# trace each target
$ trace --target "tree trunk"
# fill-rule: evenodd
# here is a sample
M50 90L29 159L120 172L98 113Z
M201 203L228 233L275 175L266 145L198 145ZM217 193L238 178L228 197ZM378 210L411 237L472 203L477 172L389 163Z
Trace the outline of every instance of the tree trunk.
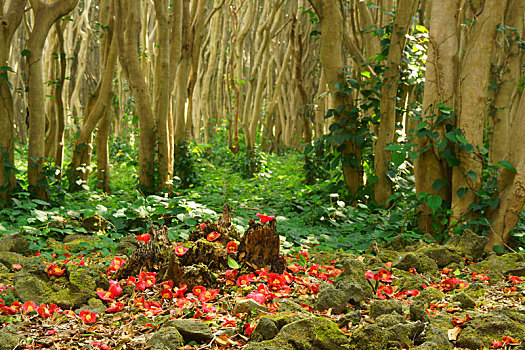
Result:
M447 162L441 157L440 152L444 149L436 147L436 142L445 138L445 125L453 121L436 123L436 119L443 114L439 111L444 108L455 109L456 104L455 100L457 79L459 38L457 31L457 25L459 10L459 0L448 0L440 2L433 1L431 11L431 24L429 34L430 43L428 48L425 78L425 86L423 100L423 114L428 129L432 132L436 131L440 133L437 140L427 137L417 137L417 147L419 154L414 163L414 170L416 181L416 190L418 194L425 193L432 195L438 195L445 201L451 201L451 174ZM422 204L419 209L418 218L419 227L425 232L432 232L433 228L432 211L426 204ZM437 180L441 180L444 185L436 191L432 186Z
M0 81L0 165L0 208L9 202L9 191L16 187L14 167L14 126L15 124L13 100L8 80L9 71L5 70L1 72ZM21 21L24 12L25 0L12 0L6 8L4 1L0 1L0 16L3 21L0 27L0 66L4 67L8 67L9 55L13 36Z
M473 146L479 151L483 143L484 127L487 120L488 90L492 53L495 46L495 40L498 24L503 22L506 1L494 0L486 0L476 21L473 21L466 38L466 44L461 62L458 96L460 100L458 104L459 110L457 125L468 144ZM457 155L461 165L452 168L452 210L451 223L459 222L460 218L467 219L474 216L470 204L477 201L476 192L481 188L482 174L482 159L478 151L470 152L456 147ZM459 189L468 189L467 193L460 198L457 194Z
M51 27L56 20L73 10L79 0L57 0L51 3L47 3L41 0L30 0L35 18L33 29L29 37L27 46L29 51L28 60L28 103L30 119L29 130L28 171L28 178L29 190L32 196L42 199L47 199L48 195L44 183L46 180L43 174L45 145L45 123L44 92L42 68L42 55L46 37Z
M376 202L380 205L385 206L392 193L392 185L386 171L390 170L391 156L391 151L385 150L387 146L395 141L396 129L396 100L398 87L400 78L403 55L406 43L406 35L410 33L411 29L412 18L416 13L419 1L409 0L399 0L390 39L390 46L386 66L386 70L381 91L380 106L381 113L379 130L374 159L377 181L374 186L374 195Z
M148 89L140 63L137 49L140 30L140 12L138 7L130 0L126 0L119 4L116 4L117 34L119 50L119 58L125 72L131 90L134 97L139 118L140 139L139 154L139 186L143 192L149 194L154 193L156 189L155 178L155 147L156 135L153 114Z

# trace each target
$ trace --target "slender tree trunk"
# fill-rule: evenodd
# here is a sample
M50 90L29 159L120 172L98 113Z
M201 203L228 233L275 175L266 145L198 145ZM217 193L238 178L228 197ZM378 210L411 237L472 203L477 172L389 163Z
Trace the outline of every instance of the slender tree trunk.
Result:
M390 169L391 157L391 151L385 150L387 146L395 141L396 129L396 100L403 55L406 43L406 35L410 32L411 28L412 18L416 13L419 1L409 0L399 0L391 34L389 51L386 66L386 70L381 92L380 105L381 117L378 137L375 152L374 164L377 181L374 186L374 196L377 203L384 206L392 194L392 184L386 172Z
M334 97L333 99L334 109L341 111L335 115L336 121L348 132L352 133L355 129L343 121L348 119L346 113L350 111L351 103L342 93L338 93L339 90L337 86L345 85L345 79L343 74L344 66L342 55L343 32L344 24L339 1L335 0L310 0L310 2L315 9L320 18L322 33L320 54L322 67L325 73L327 83L330 91ZM356 195L359 188L363 183L363 176L361 160L361 151L355 142L351 139L347 139L342 143L343 169L344 179L348 190L352 195Z
M46 37L49 30L56 20L73 10L79 0L57 0L51 3L47 3L41 0L31 0L31 3L35 17L34 26L28 40L28 73L29 77L28 84L28 104L30 116L29 135L28 166L28 176L29 190L32 195L41 199L47 199L48 196L44 185L45 179L43 175L45 144L45 121L44 92L42 68L42 55Z
M498 24L503 22L504 15L507 1L493 0L486 0L480 13L469 29L466 39L461 65L459 85L459 116L457 122L457 126L461 131L468 144L474 146L477 150L481 149L483 143L484 127L487 120L488 90L492 53L495 46L495 40ZM469 152L456 146L458 159L461 165L452 168L452 212L451 223L457 222L462 218L472 217L472 210L470 204L477 201L476 192L481 188L482 172L482 161L478 151ZM457 194L460 189L469 189L461 198Z
M103 116L98 125L96 137L97 151L97 188L101 189L105 193L110 193L110 171L109 148L109 143L108 145L111 122L111 108L107 107L104 111Z
M139 186L144 193L154 193L156 189L155 182L155 145L156 135L154 119L148 90L142 69L139 61L137 48L140 29L140 12L138 7L130 0L124 0L120 4L116 4L117 32L119 51L119 59L123 67L135 101L139 118L140 139L139 154Z
M6 70L2 72L5 76L0 77L0 180L0 208L9 202L9 191L15 188L16 184L15 180L14 155L14 126L15 124L13 99L8 81L8 77L9 72ZM24 11L25 0L11 0L6 7L4 1L0 0L0 16L3 20L0 30L0 65L3 67L8 67L10 49L14 33L21 21Z

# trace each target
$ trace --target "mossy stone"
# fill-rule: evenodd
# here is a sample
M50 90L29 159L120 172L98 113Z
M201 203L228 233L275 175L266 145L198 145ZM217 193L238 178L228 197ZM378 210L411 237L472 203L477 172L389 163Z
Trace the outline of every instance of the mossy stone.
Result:
M459 303L459 306L463 309L474 309L476 305L476 303L467 293L463 292L459 292L451 297L451 301Z
M388 350L388 341L393 338L391 333L387 330L375 324L366 324L358 327L352 334L349 339L350 344L349 348L355 350L367 350L371 349L380 350Z
M474 271L480 273L486 273L493 280L500 281L504 276L508 275L525 276L525 255L518 253L510 253L499 256L495 255L490 256L488 259L472 265L469 267Z
M0 253L0 264L1 264L6 267L7 271L11 271L13 263L14 264L20 264L24 269L24 266L28 260L29 258L26 257L18 253L5 251Z
M17 331L14 325L10 324L0 329L0 350L11 350L16 348L23 338L22 336L17 334Z
M406 253L397 258L392 264L392 267L406 271L407 271L411 268L415 268L417 272L432 275L436 274L438 267L435 261L430 258L424 254L420 253Z
M388 300L378 300L373 303L370 308L370 316L374 319L382 315L389 314L398 313L396 314L402 315L403 313L402 309L402 305L400 301L393 299Z
M460 235L456 235L451 238L445 245L455 251L461 256L468 257L474 261L478 261L482 259L485 253L484 249L488 241L487 237L478 235L471 230L466 230Z
M444 299L445 298L445 294L440 290L436 288L430 287L428 287L422 291L414 298L415 302L422 302L426 305L428 305L433 302L438 302Z
M374 317L373 317L378 325L383 328L389 328L394 326L405 322L405 318L403 315L396 312L392 312L394 313L382 314L378 316Z
M2 236L0 239L0 252L12 252L17 253L23 255L29 255L31 251L30 252L29 246L29 242L22 234L16 233L18 234L13 234Z
M179 349L184 346L184 341L182 335L178 332L176 328L172 327L162 327L153 335L147 343L148 349L159 349L166 350L164 349L174 350Z
M463 261L462 257L450 248L434 243L422 247L417 250L417 253L421 253L424 254L436 262L438 268L442 268L452 263L460 263Z

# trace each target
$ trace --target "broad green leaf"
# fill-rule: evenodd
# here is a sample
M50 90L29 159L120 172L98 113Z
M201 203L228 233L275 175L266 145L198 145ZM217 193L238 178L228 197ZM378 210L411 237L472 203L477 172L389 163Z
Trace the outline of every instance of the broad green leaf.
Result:
M442 203L442 199L441 197L437 195L432 195L434 196L429 196L426 198L426 202L430 209L435 213L437 209L439 209L440 208Z
M229 257L228 258L228 266L233 269L239 269L240 267L239 265L233 258Z
M499 161L497 164L506 169L511 171L515 173L517 173L517 171L511 163L507 161Z

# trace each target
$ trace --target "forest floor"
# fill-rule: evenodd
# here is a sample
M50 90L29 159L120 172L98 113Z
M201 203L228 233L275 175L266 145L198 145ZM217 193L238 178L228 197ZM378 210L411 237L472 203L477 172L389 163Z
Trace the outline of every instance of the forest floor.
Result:
M203 184L171 198L152 196L145 198L129 190L134 180L131 169L122 164L113 170L118 183L110 197L91 191L76 194L64 201L67 205L49 205L28 199L17 201L16 207L0 212L0 310L0 349L89 349L269 349L489 349L525 349L525 257L520 253L497 254L483 251L483 238L472 234L459 235L444 246L412 233L409 220L403 212L372 211L364 206L357 212L323 181L311 186L304 185L296 157L275 157L268 160L270 172L252 179L243 179L236 173L203 161ZM207 285L174 285L161 280L153 269L116 281L112 278L129 258L129 253L149 240L147 229L153 224L165 224L177 256L187 254L189 232L201 229L203 223L218 222L218 213L226 202L234 208L234 225L242 233L257 212L274 217L281 237L281 251L286 267L283 273L237 266L236 245L223 246L209 238L210 243L230 256L227 267L212 271L215 281ZM387 243L378 245L372 242L381 239Z

